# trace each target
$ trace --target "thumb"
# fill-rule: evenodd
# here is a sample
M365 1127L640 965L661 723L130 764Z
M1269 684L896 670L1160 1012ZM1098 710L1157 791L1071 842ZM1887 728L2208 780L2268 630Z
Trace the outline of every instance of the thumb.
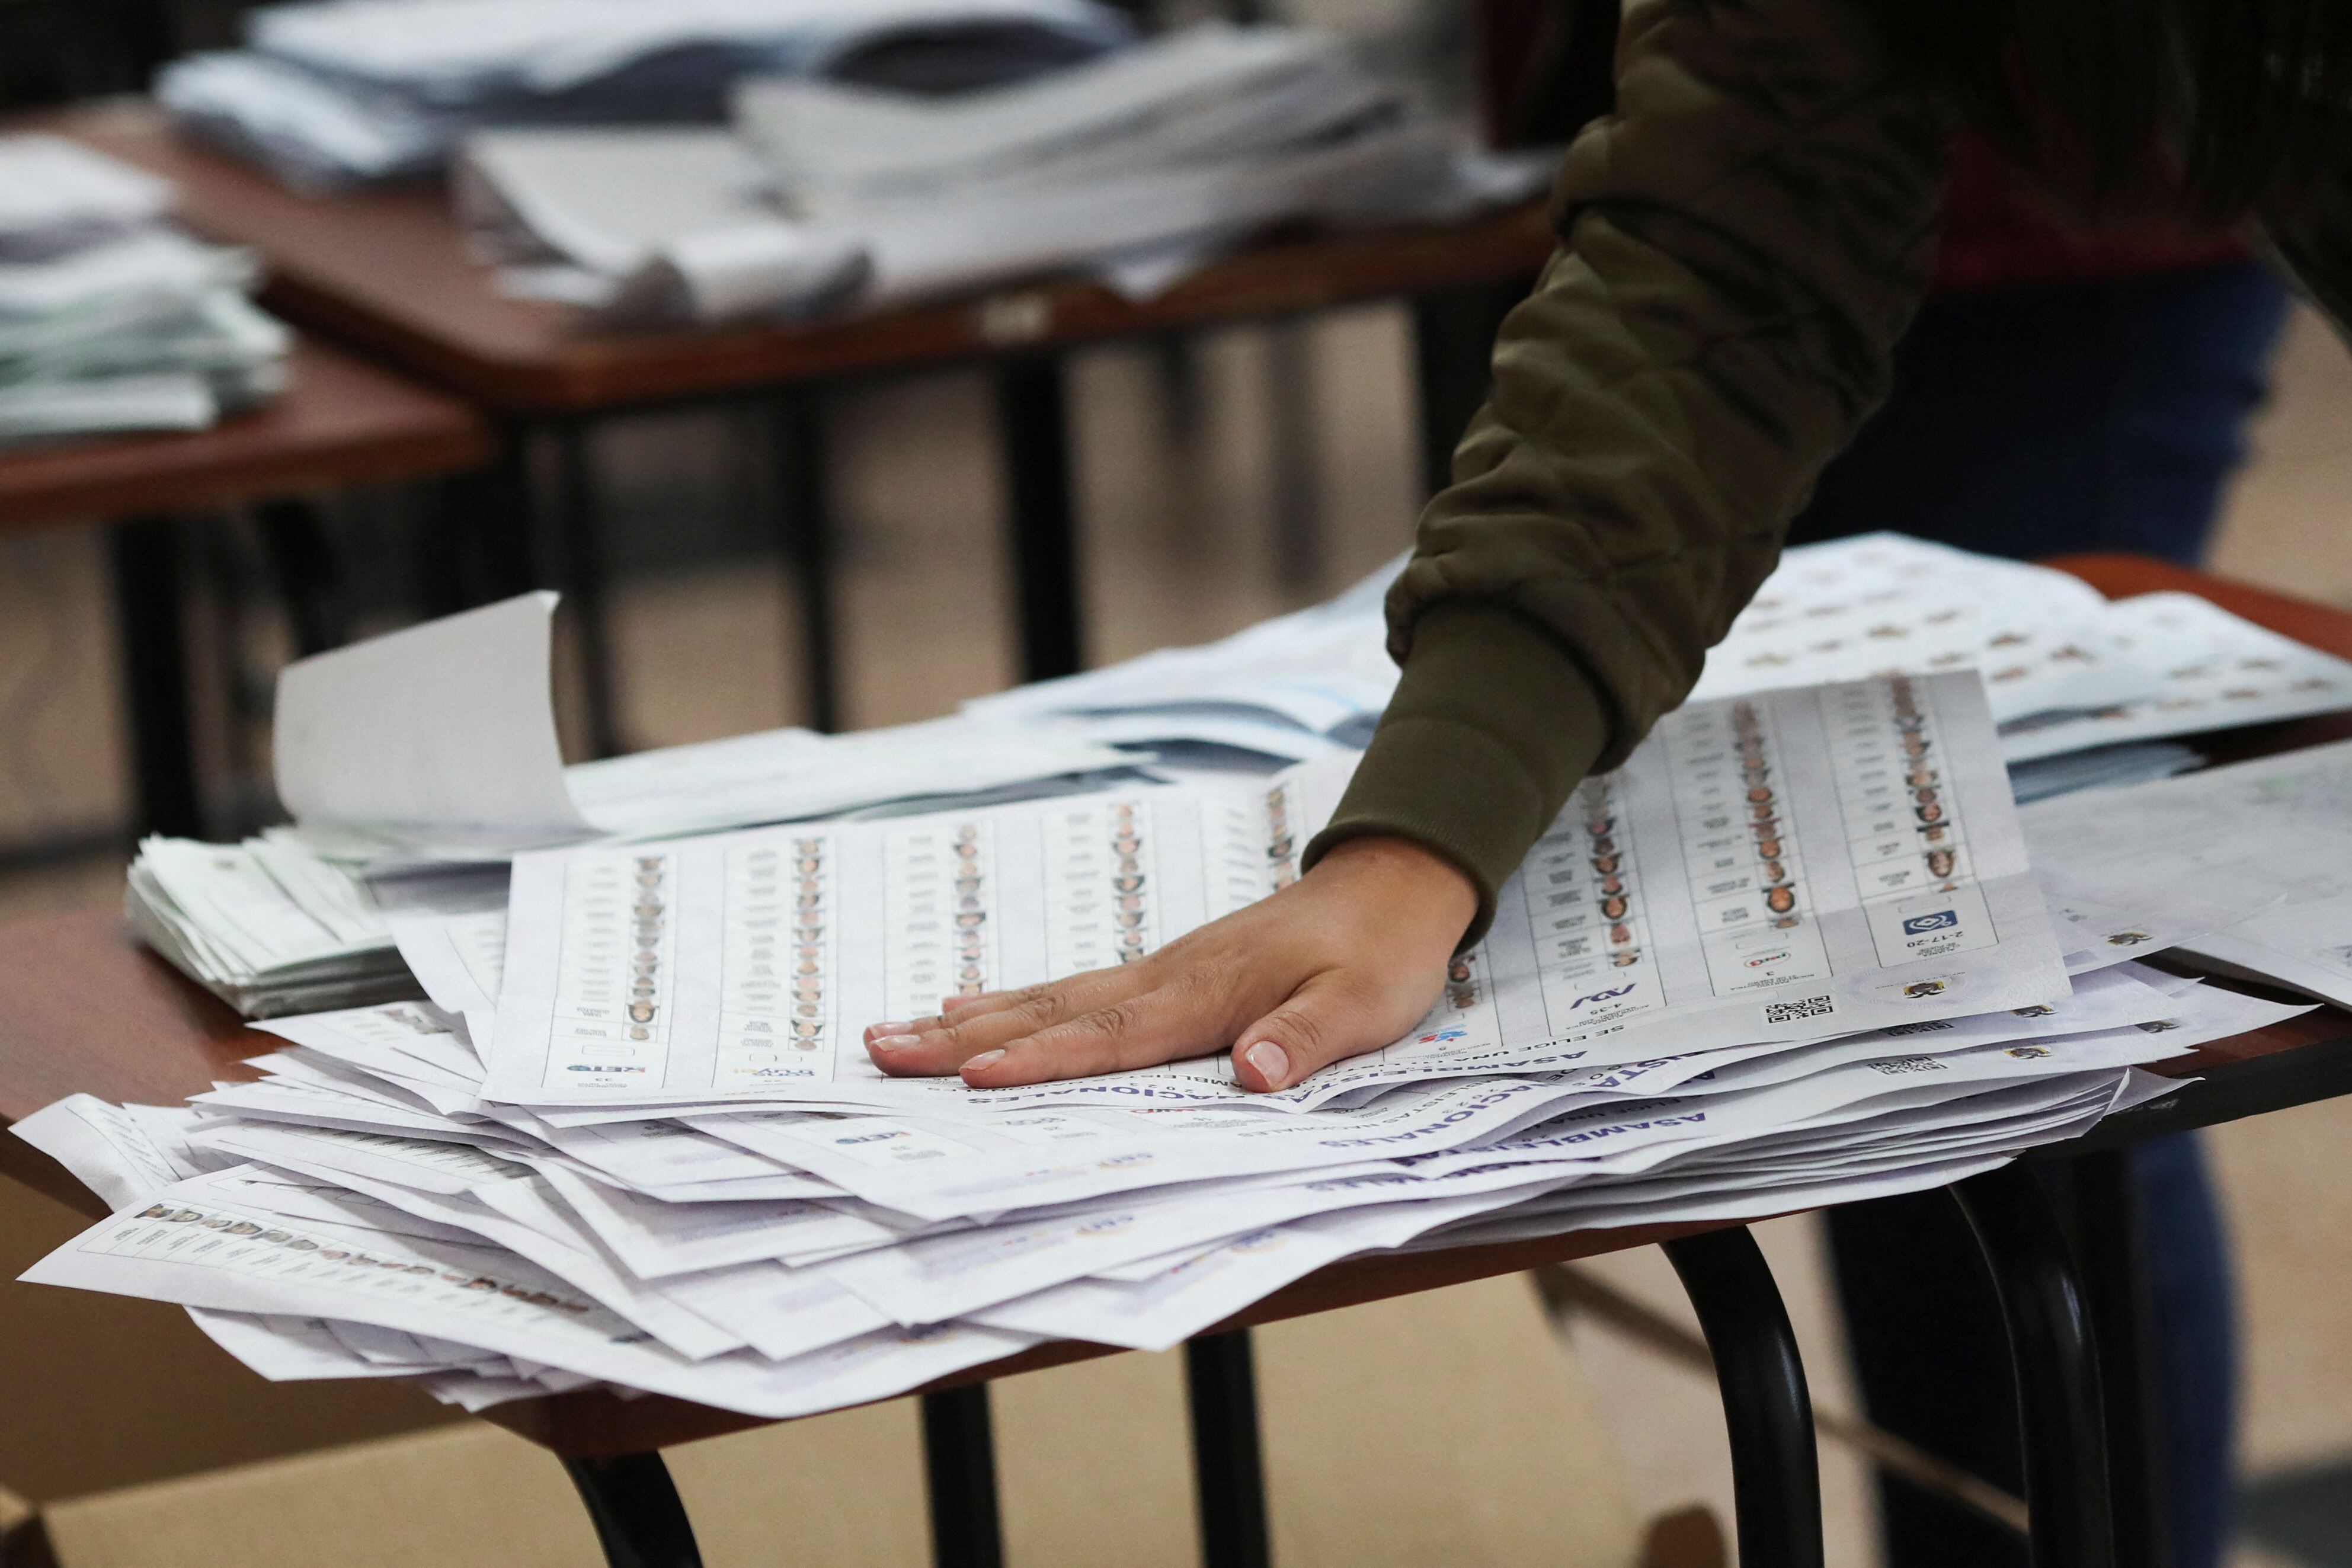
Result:
M1248 1026L1237 1037L1233 1050L1236 1079L1246 1090L1264 1091L1287 1088L1329 1063L1391 1045L1400 1032L1358 988L1328 971L1307 980L1280 1006Z

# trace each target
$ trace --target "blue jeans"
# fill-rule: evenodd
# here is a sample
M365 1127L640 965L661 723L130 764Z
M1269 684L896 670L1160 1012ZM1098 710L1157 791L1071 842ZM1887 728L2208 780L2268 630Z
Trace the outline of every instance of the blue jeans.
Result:
M1790 531L1795 542L1889 528L1987 552L2026 558L2091 550L2131 550L2190 564L2200 559L2226 480L2243 455L2245 420L2260 400L2288 297L2266 270L2251 262L2118 283L2000 291L1931 301L1898 350L1894 396L1823 476L1813 503ZM1878 1424L2000 1484L2022 1486L2012 1385L1996 1300L1973 1244L1948 1197L1929 1194L1838 1208L1828 1217L1832 1253L1866 1410ZM2218 1568L2227 1537L2232 1494L2235 1341L2227 1241L2197 1141L2188 1135L2141 1144L2132 1158L2146 1228L2158 1347L2158 1413L2176 1568ZM2023 1568L2027 1553L2015 1535L1895 1480L1880 1489L1888 1568Z
M2092 550L2130 550L2189 564L2200 560L2227 479L2244 456L2244 423L2264 393L2266 366L2286 311L2287 291L2263 267L2249 262L2115 283L2000 290L1930 300L1896 352L1894 395L1823 475L1812 504L1790 530L1795 543L1886 528L1985 552L2024 559Z

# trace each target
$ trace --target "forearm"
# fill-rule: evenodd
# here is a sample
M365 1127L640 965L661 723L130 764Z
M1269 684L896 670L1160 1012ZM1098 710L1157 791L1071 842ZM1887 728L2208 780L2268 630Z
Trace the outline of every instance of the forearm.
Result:
M1405 665L1400 689L1332 826L1309 853L1366 831L1412 837L1461 864L1482 888L1481 930L1496 889L1586 772L1615 764L1691 687L1710 647L1774 564L1782 533L1826 463L1886 393L1892 347L1926 289L1949 128L1944 110L1887 58L1873 26L1841 0L1652 0L1628 16L1618 112L1578 140L1558 185L1562 248L1497 340L1492 397L1456 453L1454 483L1424 512L1415 556L1390 597L1391 648Z

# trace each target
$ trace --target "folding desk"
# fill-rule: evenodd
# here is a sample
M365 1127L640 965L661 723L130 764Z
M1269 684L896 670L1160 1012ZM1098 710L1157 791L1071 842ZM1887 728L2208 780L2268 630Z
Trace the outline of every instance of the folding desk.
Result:
M184 222L208 237L253 247L268 266L265 303L291 320L359 345L489 410L502 425L509 476L480 527L527 509L522 454L534 434L551 437L557 455L552 515L562 583L583 604L583 654L592 694L607 693L611 680L599 623L593 492L583 433L598 417L707 399L761 397L767 405L786 549L797 571L813 722L830 730L837 721L825 486L816 393L852 378L984 360L994 370L1024 679L1045 679L1081 668L1083 645L1061 354L1074 345L1293 315L1388 297L1415 300L1427 470L1438 473L1486 390L1486 366L1500 307L1540 270L1554 239L1533 205L1458 228L1419 227L1266 244L1202 270L1156 300L1137 303L1085 282L1013 289L962 302L816 322L658 331L589 331L572 310L504 297L436 187L417 185L314 199L293 193L253 168L180 138L150 105L126 100L40 117L34 122L174 180ZM617 749L607 704L593 721L597 751Z
M2131 1141L2352 1093L2352 1015L2326 1006L2278 1026L2210 1045L2153 1070L2203 1081L2109 1120L2086 1138L2032 1157L2075 1161L2079 1184L2111 1206L2094 1227L2105 1239L2076 1266L2032 1180L2013 1167L1962 1184L1960 1193L2000 1286L2019 1367L2035 1560L2044 1568L2106 1568L2153 1563L2154 1486L2131 1438L2146 1428L2129 1359L2137 1330L2130 1294L2127 1211L2115 1152ZM1280 1290L1187 1346L1205 1558L1218 1568L1265 1563L1267 1542L1244 1331L1248 1325L1625 1248L1664 1242L1695 1303L1717 1360L1735 1462L1741 1563L1748 1568L1822 1563L1818 1488L1805 1378L1776 1288L1744 1226L1688 1225L1581 1232L1541 1240L1344 1261ZM111 914L84 914L0 926L0 1124L78 1090L119 1101L177 1102L278 1046L143 952ZM761 1425L759 1419L656 1395L628 1400L589 1390L500 1406L488 1416L564 1458L616 1565L697 1563L689 1527L657 1454L662 1447ZM984 1389L989 1379L1115 1351L1061 1342L961 1373L923 1393L937 1561L954 1568L1000 1562ZM2190 591L2312 645L2352 657L2352 616L2131 557L2084 557L2061 563L2112 595L2167 588ZM2257 754L2352 736L2352 714L2211 736L2217 759ZM95 1216L97 1199L25 1143L0 1136L0 1169Z
M0 529L89 521L106 521L132 742L139 822L142 831L200 837L204 827L188 713L179 518L213 509L260 503L265 526L279 531L299 552L303 530L299 517L281 507L320 490L428 479L479 467L493 456L488 426L468 406L310 339L299 338L292 353L289 390L268 405L196 433L112 437L0 451ZM298 639L307 645L326 639L314 626Z

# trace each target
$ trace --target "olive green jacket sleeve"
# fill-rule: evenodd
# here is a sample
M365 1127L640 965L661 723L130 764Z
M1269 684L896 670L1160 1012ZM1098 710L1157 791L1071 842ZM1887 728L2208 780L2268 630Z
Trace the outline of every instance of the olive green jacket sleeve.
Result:
M1454 482L1423 513L1414 556L1388 599L1391 650L1404 666L1399 689L1332 823L1308 851L1371 832L1418 839L1470 872L1483 893L1473 941L1491 919L1496 892L1587 773L1616 765L1696 681L1705 655L1773 566L1787 523L1805 501L1820 470L1886 394L1891 347L1925 293L1951 123L1938 100L1893 60L1876 27L1847 0L1634 0L1621 35L1617 111L1580 136L1566 156L1554 197L1561 248L1498 336L1491 396L1454 456Z

